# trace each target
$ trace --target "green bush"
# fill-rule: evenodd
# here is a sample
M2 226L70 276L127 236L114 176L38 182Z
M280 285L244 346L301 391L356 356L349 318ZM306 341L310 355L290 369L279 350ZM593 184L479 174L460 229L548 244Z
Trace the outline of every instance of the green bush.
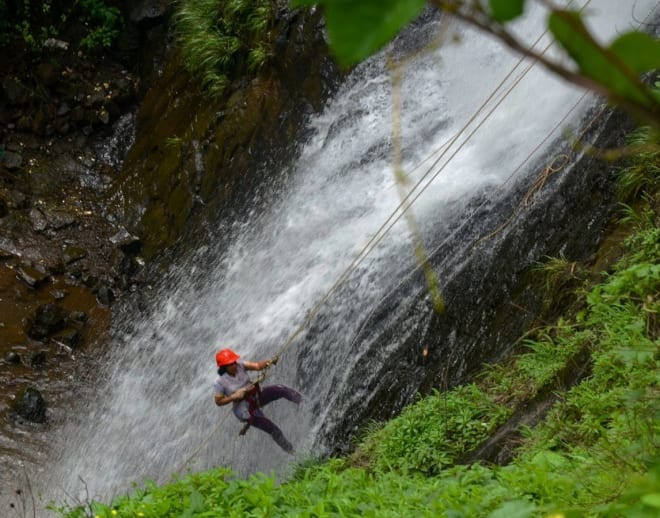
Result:
M445 467L452 465L458 458L476 447L487 438L492 431L508 417L509 410L493 402L473 383L458 388L448 393L435 392L417 403L406 408L397 419L393 420L366 440L363 446L369 455L374 469L380 471L396 470L405 473L419 472L428 475L435 475Z
M270 36L269 30L274 22L274 0L182 0L179 4L175 15L178 37L182 50L184 65L191 73L200 79L206 91L216 95L222 94L229 84L232 73L240 71L256 72L267 62L272 52L269 40Z
M0 0L0 46L6 45L15 40L19 40L30 49L38 52L48 38L68 38L70 33L78 33L73 28L83 28L82 35L78 41L68 42L87 50L92 50L112 45L118 36L124 23L121 11L116 7L107 3L103 0L81 0L77 2L61 2L54 0L47 0L40 2L33 2L26 0L11 2Z
M83 11L82 22L89 27L89 32L82 39L80 43L81 48L92 49L102 47L110 47L119 35L123 22L122 16L120 10L115 7L108 6L101 0L80 0L80 4Z

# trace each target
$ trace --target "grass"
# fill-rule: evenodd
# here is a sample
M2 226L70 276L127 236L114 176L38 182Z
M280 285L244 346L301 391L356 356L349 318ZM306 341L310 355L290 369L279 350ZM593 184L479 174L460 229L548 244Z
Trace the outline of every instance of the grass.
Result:
M274 22L274 2L270 0L182 0L178 5L175 17L178 39L182 50L183 62L187 70L200 79L205 90L212 95L221 95L231 83L231 78L241 72L243 67L250 73L256 73L267 63L273 52L270 43L270 29Z
M276 486L274 477L261 474L237 480L226 467L186 476L161 487L149 483L109 504L94 502L80 508L60 507L61 516L137 517L286 516L309 517L336 516L398 517L402 516L567 517L655 517L660 515L660 319L660 197L655 179L659 154L652 152L634 158L637 178L644 182L641 188L626 191L632 196L621 220L632 230L625 240L625 255L593 286L581 283L574 296L581 301L579 313L567 315L526 339L524 351L500 366L488 366L477 380L446 393L435 392L418 400L389 423L373 424L366 428L352 455L344 458L308 461L300 465L289 481ZM581 350L590 353L591 374L570 389L559 388L558 399L541 423L524 431L513 461L504 466L474 464L461 466L455 463L489 437L522 404L550 386ZM549 274L566 269L552 262Z

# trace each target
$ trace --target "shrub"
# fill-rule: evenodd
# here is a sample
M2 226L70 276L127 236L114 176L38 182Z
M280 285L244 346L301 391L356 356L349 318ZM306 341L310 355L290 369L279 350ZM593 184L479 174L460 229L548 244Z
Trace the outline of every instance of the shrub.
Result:
M182 50L184 65L191 73L200 79L205 90L214 95L222 94L230 82L230 77L234 71L240 71L242 66L253 73L259 70L267 61L270 55L269 32L274 20L274 5L272 0L183 0L179 5L175 17L178 37Z

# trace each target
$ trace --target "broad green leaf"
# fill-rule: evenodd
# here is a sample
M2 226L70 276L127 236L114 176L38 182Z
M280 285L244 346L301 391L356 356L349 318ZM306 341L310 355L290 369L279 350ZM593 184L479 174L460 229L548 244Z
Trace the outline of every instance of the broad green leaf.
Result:
M642 503L648 506L660 509L660 493L649 493L651 494L644 495L641 499Z
M645 33L634 31L625 34L617 38L610 46L611 51L639 74L660 68L660 41Z
M568 463L567 459L563 456L557 453L550 451L542 451L533 456L532 463L537 466L541 467L545 469L559 469L563 467Z
M621 349L617 350L614 350L613 353L619 359L627 365L639 364L643 364L649 362L653 360L655 351L647 350L649 351L639 351L631 349Z
M489 0L489 2L492 18L499 22L504 22L509 21L518 17L523 14L525 0Z
M357 63L375 52L391 40L400 30L404 26L415 18L426 4L426 0L291 0L292 5L296 6L307 5L323 5L330 46L339 63L344 66L349 66Z
M193 512L199 512L205 510L205 503L203 495L198 491L194 488L192 488L190 498L190 510Z
M514 500L505 503L494 511L490 513L489 518L525 518L536 515L538 512L538 508L533 504L524 500Z
M583 72L591 77L602 80L607 78L612 66L605 57L601 48L588 32L578 12L570 11L555 11L550 15L548 26L557 40L574 60Z
M637 79L637 72L626 65L610 50L602 48L593 38L585 26L579 13L572 11L555 10L551 15L548 24L549 28L557 40L574 60L583 74L593 79L605 87L614 95L625 98L646 106L652 105L648 91ZM624 39L623 47L628 47Z

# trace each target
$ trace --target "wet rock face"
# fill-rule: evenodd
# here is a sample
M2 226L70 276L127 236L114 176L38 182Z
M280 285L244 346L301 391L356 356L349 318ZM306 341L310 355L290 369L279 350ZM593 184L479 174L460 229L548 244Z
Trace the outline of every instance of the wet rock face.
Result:
M13 431L30 422L45 422L45 400L55 414L75 400L71 380L80 379L76 370L84 371L91 347L103 345L109 328L111 307L115 299L141 285L144 262L138 257L139 243L127 236L121 243L113 239L124 227L105 218L105 195L126 152L118 147L111 160L104 156L105 142L111 139L121 116L138 102L140 81L131 68L106 55L87 55L65 41L50 39L38 57L29 49L3 47L0 71L0 436L8 439L0 450L0 482L4 484L13 477L4 467L8 455L23 458L22 453L40 449L30 434L15 435ZM122 135L130 137L131 132L122 127ZM131 269L121 266L129 260Z
M200 81L187 75L176 53L170 57L160 76L146 94L136 119L140 132L126 159L120 177L113 187L111 197L118 219L123 220L130 232L142 239L142 252L148 259L159 249L172 245L185 233L200 229L204 220L221 210L239 210L255 187L281 169L293 155L305 120L311 114L321 109L329 95L336 87L341 74L330 57L321 30L320 15L283 9L279 13L272 37L278 41L276 57L253 79L237 78L223 98L211 99L202 91Z
M127 106L135 102L138 84L137 78L124 70L118 65L109 65L96 68L82 62L74 62L69 53L58 49L51 49L44 54L43 59L31 72L15 69L3 79L1 86L4 93L5 102L3 118L6 122L4 133L26 132L43 137L61 137L81 131L88 135L114 121ZM0 159L10 170L20 167L23 161L22 152L6 148Z
M447 238L429 259L436 269L447 305L446 313L436 314L430 302L424 276L418 269L402 276L400 285L383 299L380 304L365 320L355 341L355 350L363 351L364 361L353 363L349 377L356 384L343 390L320 440L324 446L341 451L350 448L350 439L366 422L386 420L393 417L420 392L425 393L433 388L446 389L467 381L487 363L496 362L510 351L543 310L544 292L538 275L533 275L533 269L546 257L556 257L561 253L568 261L588 261L603 239L616 203L614 179L609 165L587 155L569 168L549 179L542 194L510 221L511 211L531 188L534 178L528 178L511 193L501 199L493 199L461 228L461 232ZM622 143L624 130L630 127L630 121L619 113L601 120L596 147L603 149L614 148ZM486 243L472 249L472 245L482 237L498 230ZM300 364L301 372L310 367Z
M143 23L164 17L169 14L172 7L171 2L163 0L140 0L142 1L135 2L130 11L129 17L132 22L139 23Z
M12 427L11 414L26 421L41 422L47 417L46 402L53 415L64 412L77 397L77 383L82 383L97 360L91 349L105 346L112 308L121 296L149 297L145 257L164 249L220 208L236 204L276 168L273 149L283 149L282 161L291 156L305 117L321 108L340 75L329 56L320 28L320 17L281 8L278 16L277 57L256 79L236 79L227 98L210 101L199 89L198 82L185 74L175 54L164 64L171 42L167 20L173 7L170 1L146 0L131 4L132 11L115 57L127 58L123 65L109 56L93 58L80 54L65 41L50 39L38 62L6 52L0 74L0 423ZM24 433L0 453L0 463L15 452L39 450ZM0 483L16 478L0 469ZM17 385L30 387L19 395ZM140 133L134 144L135 127Z

